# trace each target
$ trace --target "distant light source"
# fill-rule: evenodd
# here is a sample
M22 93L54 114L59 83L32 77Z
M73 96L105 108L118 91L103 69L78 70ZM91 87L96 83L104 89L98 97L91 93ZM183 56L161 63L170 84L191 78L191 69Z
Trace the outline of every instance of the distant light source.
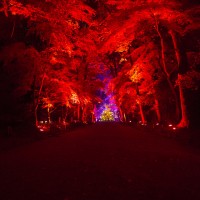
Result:
M160 125L158 124L160 123L156 123L156 126Z
M133 121L130 120L129 122L131 123Z
M170 127L172 127L172 124L167 125Z
M176 130L176 127L173 127L173 130Z
M39 130L42 132L45 130L41 128Z

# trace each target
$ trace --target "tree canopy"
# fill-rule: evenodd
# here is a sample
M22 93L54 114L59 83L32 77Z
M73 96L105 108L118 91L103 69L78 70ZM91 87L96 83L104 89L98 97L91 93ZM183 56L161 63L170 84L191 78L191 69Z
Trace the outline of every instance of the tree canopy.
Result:
M123 121L135 119L144 123L148 121L155 122L172 121L182 127L188 126L190 120L195 122L197 113L193 107L198 106L195 99L199 99L200 73L200 58L199 54L200 42L199 36L200 30L200 6L198 1L160 0L128 0L124 1L112 0L47 0L43 1L37 0L1 0L0 9L0 21L1 25L0 40L1 92L2 96L1 105L2 112L8 116L21 111L22 119L34 113L37 121L38 108L52 114L57 109L62 111L58 118L65 120L92 121L98 120L95 111L100 103L104 103L105 95L111 95L118 107L119 119ZM190 102L186 99L191 95L193 100Z

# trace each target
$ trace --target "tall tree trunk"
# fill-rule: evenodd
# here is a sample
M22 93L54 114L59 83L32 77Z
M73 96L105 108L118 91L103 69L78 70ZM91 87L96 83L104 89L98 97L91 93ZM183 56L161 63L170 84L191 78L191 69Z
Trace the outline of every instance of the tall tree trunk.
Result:
M47 107L48 119L48 124L52 123L51 122L50 109L51 108Z
M159 122L161 121L161 116L159 107L159 103L156 97L154 100L155 102L154 107L156 114L158 123Z
M123 112L120 106L119 107L120 120L122 122L124 122L124 117Z
M35 122L36 128L38 125L38 117L37 113L39 104L39 100L42 90L44 82L44 79L46 75L46 73L44 73L42 79L40 87L38 94L37 100L36 101L34 113L35 113Z
M82 109L82 122L85 122L86 120L86 106L83 106Z
M139 99L138 106L139 104L139 109L142 122L142 124L146 124L144 123L146 122L143 110L142 105Z
M128 121L127 120L127 119L125 112L123 116L124 118L124 122Z
M80 121L80 104L78 104L77 107L77 120Z
M183 75L178 74L179 89L180 99L181 109L182 113L180 114L182 114L181 119L178 125L178 127L184 128L189 126L189 121L187 111L186 102L185 104L185 99L184 95L183 88L181 80L181 76Z
M11 34L11 38L12 38L14 34L16 21L14 19L13 26Z
M35 108L34 115L35 113L35 124L37 128L38 126L39 123L38 122L38 117L37 113L38 107L38 103Z
M161 53L162 68L164 73L169 86L175 101L176 109L176 119L178 120L180 119L180 115L179 102L176 92L172 83L170 79L170 75L167 69L166 63L165 60L165 49L164 40L159 28L159 23L155 15L153 13L153 15L155 22L155 28L157 32L160 39Z
M171 36L173 43L175 52L178 65L178 74L179 92L180 97L181 111L181 119L178 125L178 127L188 127L189 125L189 121L187 111L183 89L182 82L182 77L184 73L185 73L187 69L186 62L185 62L182 60L183 56L181 55L181 51L177 36L177 33L172 30L170 30L169 33Z
M162 36L159 30L160 29L157 29L159 37L160 37L161 49L161 58L162 62L163 70L165 74L165 76L169 86L174 98L176 107L176 115L177 121L180 117L179 102L178 98L173 85L170 79L170 74L168 73L165 61L165 52L164 41Z

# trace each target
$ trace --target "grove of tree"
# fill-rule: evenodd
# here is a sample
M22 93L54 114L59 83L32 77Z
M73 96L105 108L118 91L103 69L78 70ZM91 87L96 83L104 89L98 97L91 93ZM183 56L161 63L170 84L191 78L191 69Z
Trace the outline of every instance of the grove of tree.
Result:
M70 122L76 121L83 122L93 122L97 120L96 111L98 105L104 102L104 97L110 95L118 108L120 120L125 122L131 120L141 121L141 123L160 123L169 122L174 123L179 127L198 126L200 106L200 6L199 0L167 0L63 0L0 0L0 23L1 27L0 34L0 92L1 96L0 107L1 121L7 122L20 120L38 124L39 120Z

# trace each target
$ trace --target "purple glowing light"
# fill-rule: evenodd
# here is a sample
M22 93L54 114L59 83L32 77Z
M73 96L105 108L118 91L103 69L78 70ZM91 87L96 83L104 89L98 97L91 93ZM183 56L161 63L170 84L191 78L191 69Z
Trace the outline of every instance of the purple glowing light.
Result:
M119 113L118 108L115 103L115 102L112 97L111 95L110 95L106 97L102 103L98 105L95 111L96 119L96 121L101 121L102 114L107 110L109 109L113 114L114 121L118 121L119 119Z

